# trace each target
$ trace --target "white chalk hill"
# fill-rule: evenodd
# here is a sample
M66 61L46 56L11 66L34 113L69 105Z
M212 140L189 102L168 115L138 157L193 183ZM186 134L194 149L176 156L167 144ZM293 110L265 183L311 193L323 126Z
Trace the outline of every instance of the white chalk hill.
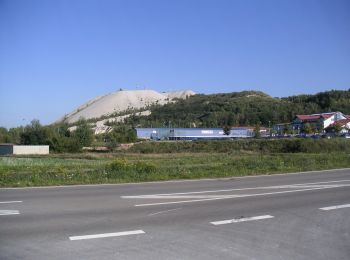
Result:
M119 91L102 96L97 97L85 103L70 113L66 114L62 120L69 123L73 123L77 121L81 118L90 119L95 118L99 118L102 116L108 116L115 113L119 113L125 111L129 109L140 109L145 108L149 105L154 104L165 104L174 100L174 98L178 98L183 99L187 97L196 94L190 90L164 93L160 93L152 90L133 90L131 91L121 90Z

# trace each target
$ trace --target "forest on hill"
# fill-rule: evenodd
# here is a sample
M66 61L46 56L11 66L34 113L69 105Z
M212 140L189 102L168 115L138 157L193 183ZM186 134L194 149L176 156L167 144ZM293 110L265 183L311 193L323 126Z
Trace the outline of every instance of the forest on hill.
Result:
M150 107L151 113L149 116L133 116L126 119L125 124L140 127L221 127L225 125L236 126L259 124L265 126L292 121L296 114L307 114L324 112L339 111L345 114L350 114L350 89L348 90L333 90L319 93L312 95L300 95L283 98L274 98L262 92L254 91L248 91L207 95L199 94L171 103L164 105L155 105Z

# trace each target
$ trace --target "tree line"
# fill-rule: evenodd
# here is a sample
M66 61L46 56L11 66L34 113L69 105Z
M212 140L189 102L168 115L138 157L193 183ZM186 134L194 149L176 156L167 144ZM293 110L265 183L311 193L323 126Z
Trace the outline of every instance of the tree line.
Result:
M9 143L27 145L49 145L51 151L58 152L78 152L82 151L83 147L98 146L106 146L112 150L118 147L119 143L127 143L136 141L137 137L135 129L129 128L125 126L114 126L110 132L98 135L94 135L91 125L86 120L80 119L74 128L70 128L68 124L62 123L44 126L40 124L39 120L32 120L31 123L24 127L12 128L8 130L2 126L0 129L0 143Z

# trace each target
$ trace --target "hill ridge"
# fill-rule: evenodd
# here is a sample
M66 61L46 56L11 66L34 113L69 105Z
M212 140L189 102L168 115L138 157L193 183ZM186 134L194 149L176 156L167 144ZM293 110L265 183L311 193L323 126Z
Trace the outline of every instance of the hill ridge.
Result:
M114 92L94 98L84 103L69 113L59 120L69 123L75 123L81 118L88 119L99 118L126 111L130 109L145 109L151 105L158 104L162 105L170 102L176 98L181 99L196 94L190 90L161 93L153 90L120 90L115 92Z

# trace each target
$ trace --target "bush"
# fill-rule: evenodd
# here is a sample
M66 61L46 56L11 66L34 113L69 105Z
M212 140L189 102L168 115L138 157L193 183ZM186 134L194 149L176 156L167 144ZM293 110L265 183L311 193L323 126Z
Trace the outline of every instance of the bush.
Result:
M131 166L127 161L127 160L123 158L121 159L116 159L110 163L106 166L107 171L118 172L127 170L131 168Z
M158 170L158 166L153 163L144 162L140 161L139 161L134 164L134 166L135 170L139 173L152 173Z

